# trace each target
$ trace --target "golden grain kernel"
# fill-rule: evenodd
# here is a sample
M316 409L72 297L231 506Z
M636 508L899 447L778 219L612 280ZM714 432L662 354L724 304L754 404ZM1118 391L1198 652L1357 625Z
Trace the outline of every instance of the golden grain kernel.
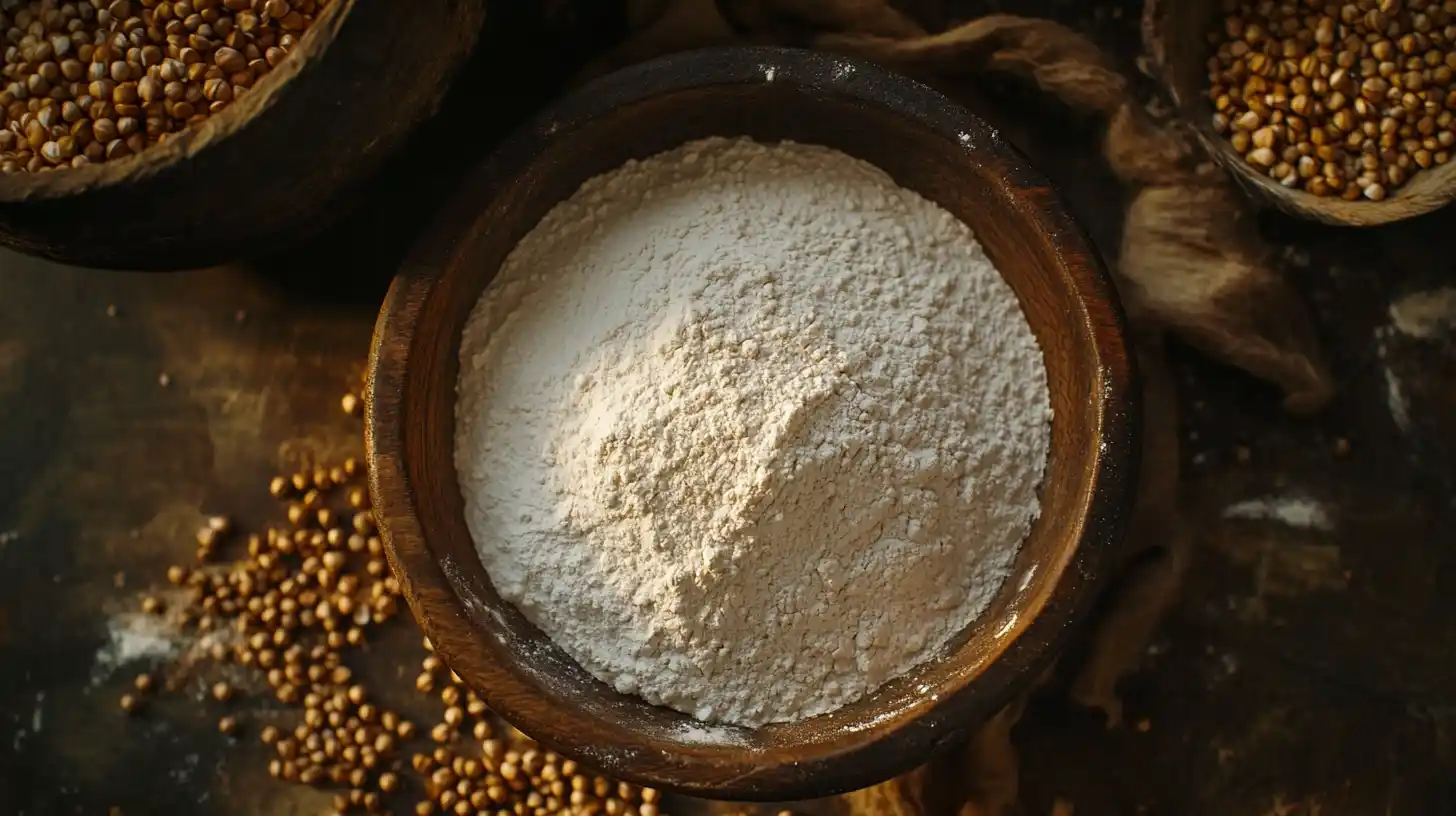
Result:
M1277 159L1276 155L1273 150L1267 147L1262 147L1251 150L1247 156L1247 160L1252 164L1266 167L1271 167L1276 163Z

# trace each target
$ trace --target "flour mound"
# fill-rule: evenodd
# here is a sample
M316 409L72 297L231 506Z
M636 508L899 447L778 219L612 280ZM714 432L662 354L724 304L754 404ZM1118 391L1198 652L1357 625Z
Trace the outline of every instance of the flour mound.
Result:
M871 166L824 147L714 139L690 144L591 180L522 240L476 307L464 331L456 458L471 533L496 588L587 670L622 691L709 721L748 726L801 719L841 708L938 654L996 596L1039 509L1037 494L1049 447L1050 408L1042 355L1014 296L963 224Z

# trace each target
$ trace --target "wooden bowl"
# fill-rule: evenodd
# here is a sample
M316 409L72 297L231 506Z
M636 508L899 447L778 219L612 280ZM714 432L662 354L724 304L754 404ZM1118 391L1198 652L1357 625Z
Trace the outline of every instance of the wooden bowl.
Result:
M333 0L291 54L251 92L204 124L123 160L41 174L0 174L0 244L26 253L84 266L145 270L172 270L212 265L279 248L280 241L321 227L360 192L355 188L397 147L414 125L434 110L453 73L469 53L485 18L486 0L411 0L404 2Z
M1372 226L1406 219L1438 209L1456 197L1456 161L1421 171L1380 201L1361 200L1347 201L1337 197L1320 197L1281 185L1245 161L1224 137L1214 130L1212 120L1214 109L1208 97L1207 59L1215 52L1208 39L1208 33L1221 30L1222 0L1146 0L1141 30L1153 75L1161 81L1181 115L1213 158L1232 174L1242 187L1293 216L1334 225Z
M1121 532L1136 468L1136 392L1113 288L1085 238L1048 184L983 121L926 87L863 63L790 49L740 48L688 53L625 70L579 90L513 138L483 167L475 171L399 272L378 319L370 362L366 438L375 506L389 557L420 624L447 664L509 721L541 743L619 778L718 799L791 800L863 787L905 771L962 739L1046 669L1086 609ZM997 601L940 659L890 683L868 698L824 716L751 730L696 727L690 717L617 693L585 672L497 594L474 549L453 462L455 390L463 323L506 255L542 217L586 180L620 165L711 134L824 144L869 161L969 223L1019 298L1045 354L1055 418L1041 515Z

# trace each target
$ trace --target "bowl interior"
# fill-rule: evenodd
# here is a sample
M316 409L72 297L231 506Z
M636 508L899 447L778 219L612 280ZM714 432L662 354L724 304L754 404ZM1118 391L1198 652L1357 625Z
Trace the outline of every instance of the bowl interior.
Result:
M1124 508L1133 457L1127 396L1128 365L1110 285L1053 192L990 128L928 89L862 65L800 52L742 48L645 66L584 89L507 145L466 188L402 272L380 318L371 365L369 437L377 506L391 556L422 625L450 666L515 725L542 742L624 778L721 798L791 799L859 787L905 771L994 712L1046 665L1072 622L1083 612ZM510 249L551 209L591 176L698 138L716 135L819 143L867 160L968 223L1014 290L1045 353L1055 418L1041 513L1009 579L990 609L957 639L945 657L889 683L869 698L813 720L749 730L705 726L676 712L616 693L581 669L497 594L475 553L453 464L455 386L462 324Z

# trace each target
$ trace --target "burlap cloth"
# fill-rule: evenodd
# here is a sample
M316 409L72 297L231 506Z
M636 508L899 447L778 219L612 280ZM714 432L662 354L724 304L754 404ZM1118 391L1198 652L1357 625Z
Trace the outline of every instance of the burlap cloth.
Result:
M1154 121L1098 46L1056 22L1003 15L987 16L941 32L929 32L885 0L639 0L629 3L633 35L587 69L580 79L675 51L740 42L802 46L870 59L934 85L953 97L972 95L976 81L994 73L1023 78L1079 115L1096 119L1102 133L1100 153L1128 194L1119 257L1108 259L1130 324L1144 388L1144 451L1139 495L1130 522L1126 562L1092 627L1084 658L1057 673L1071 678L1066 691L1076 703L1105 710L1110 726L1121 723L1121 707L1114 689L1119 679L1136 666L1157 623L1176 595L1188 560L1189 538L1180 526L1178 503L1178 398L1165 361L1165 339L1170 333L1208 355L1281 387L1288 411L1303 413L1322 408L1334 391L1303 304L1271 263L1270 251L1253 229L1246 204L1226 176L1203 157L1176 124ZM958 812L964 816L988 816L1008 811L1017 797L1017 761L1011 733L1026 703L1024 698L1009 705L960 750L910 774L841 798L849 812L881 814Z

